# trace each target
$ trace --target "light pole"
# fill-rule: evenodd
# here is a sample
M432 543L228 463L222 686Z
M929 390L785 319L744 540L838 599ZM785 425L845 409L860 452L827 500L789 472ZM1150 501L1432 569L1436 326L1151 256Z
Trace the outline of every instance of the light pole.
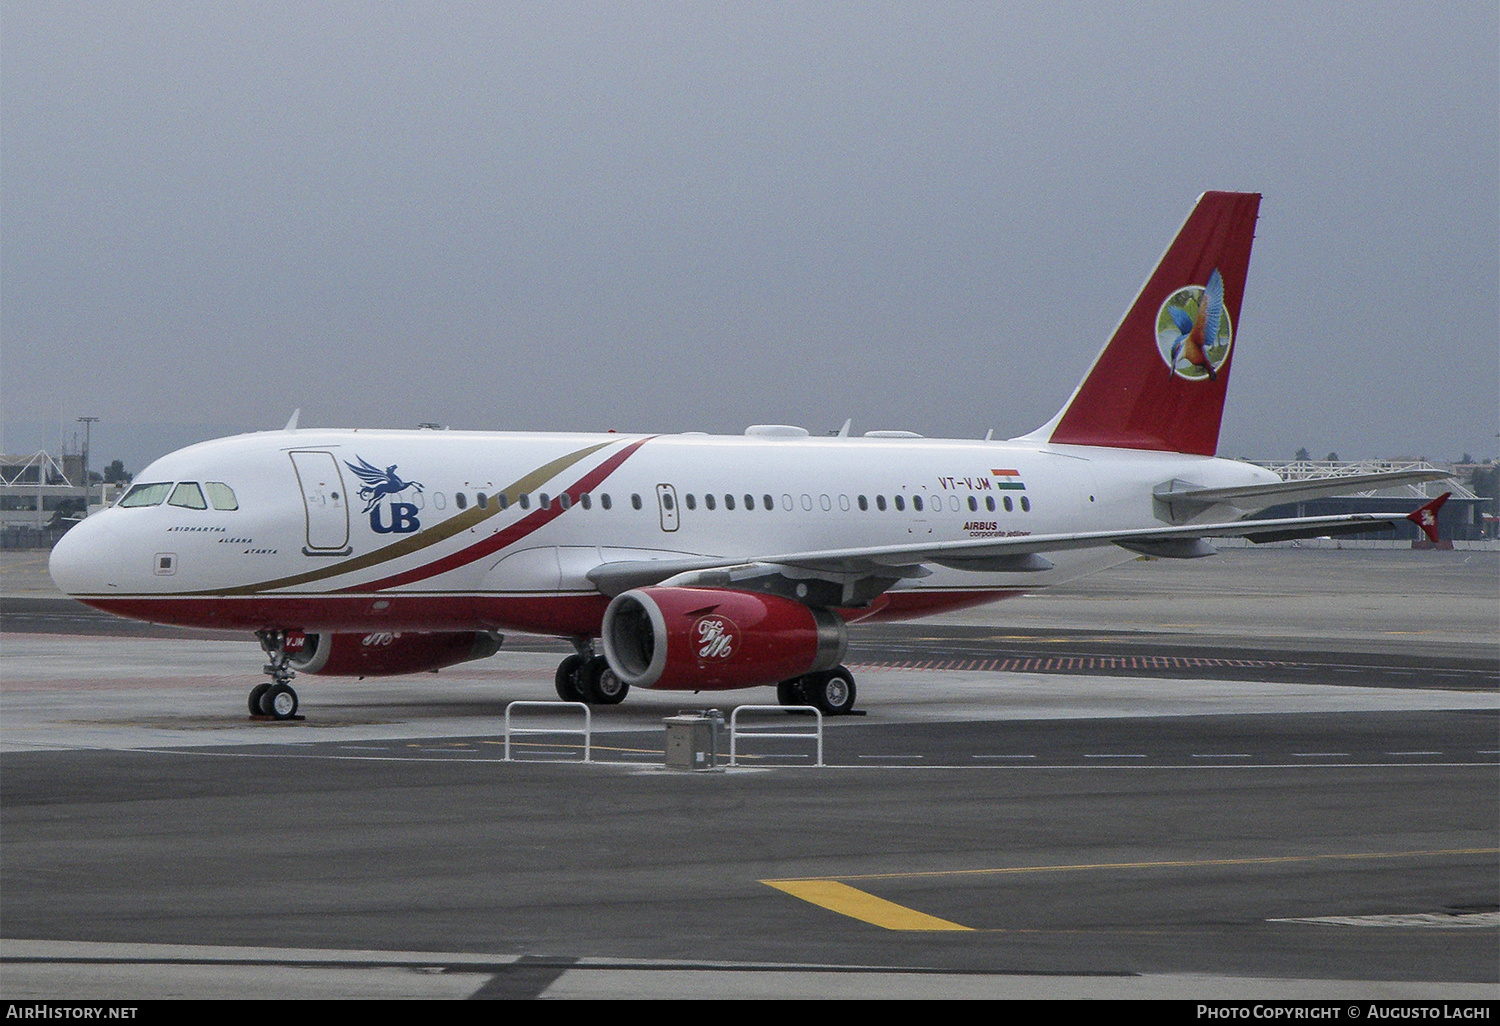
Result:
M85 439L82 452L82 474L85 504L83 512L84 517L88 517L88 512L90 488L89 471L90 431L92 423L99 422L99 417L77 417L77 421L85 424Z

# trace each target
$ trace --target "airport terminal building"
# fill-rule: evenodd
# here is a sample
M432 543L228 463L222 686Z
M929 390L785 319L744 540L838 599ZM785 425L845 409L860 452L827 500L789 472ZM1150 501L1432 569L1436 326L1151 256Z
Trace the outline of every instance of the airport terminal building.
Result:
M50 454L44 450L25 455L0 455L0 548L48 548L88 510L97 510L117 499L121 486L88 481L84 453Z

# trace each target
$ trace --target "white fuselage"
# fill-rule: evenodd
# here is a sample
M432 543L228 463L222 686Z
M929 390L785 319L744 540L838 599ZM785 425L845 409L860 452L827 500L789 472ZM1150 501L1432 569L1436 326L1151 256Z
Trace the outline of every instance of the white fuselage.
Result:
M1163 527L1152 491L1174 480L1209 489L1275 481L1271 473L1242 463L1193 455L1033 442L878 438L299 430L245 435L194 445L157 460L138 475L135 484L167 484L158 503L110 508L74 527L53 551L52 572L63 590L101 608L144 619L201 626L327 630L368 629L372 623L410 630L519 629L568 636L594 636L607 599L587 574L605 563L696 557L752 561L784 554L995 537ZM1054 553L1048 571L1017 573L973 572L929 564L931 574L902 580L864 612L871 617L913 616L1055 585L1133 558L1124 548L1106 546ZM1202 519L1226 519L1210 509Z

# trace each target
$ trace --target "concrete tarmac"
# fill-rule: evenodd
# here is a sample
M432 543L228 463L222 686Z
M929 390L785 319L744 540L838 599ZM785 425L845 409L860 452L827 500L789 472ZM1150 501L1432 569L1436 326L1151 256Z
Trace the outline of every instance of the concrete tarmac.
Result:
M29 632L0 635L0 997L139 1000L155 997L1109 997L1495 1000L1500 994L1500 695L1492 685L1364 687L1358 674L1308 682L987 672L856 665L863 715L826 723L824 768L803 741L762 744L738 768L691 774L662 769L662 718L680 709L774 701L764 689L713 695L632 694L622 707L594 711L595 762L581 765L571 737L529 737L502 761L505 704L549 697L555 653L518 650L435 674L373 682L299 677L305 720L250 722L243 703L262 661L255 642ZM1232 550L1211 561L1137 563L1058 593L923 622L908 638L942 661L945 633L974 645L974 628L1121 631L1241 648L1361 652L1368 662L1474 663L1495 656L1500 584L1495 552ZM51 597L21 557L0 564L7 596Z

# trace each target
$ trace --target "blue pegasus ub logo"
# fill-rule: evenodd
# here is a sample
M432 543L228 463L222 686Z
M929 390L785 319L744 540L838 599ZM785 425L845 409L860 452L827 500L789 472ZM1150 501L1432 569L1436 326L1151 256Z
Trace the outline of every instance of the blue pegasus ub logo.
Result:
M419 529L418 507L408 502L391 502L390 507L390 524L382 523L380 500L388 496L394 496L411 489L421 494L423 490L421 483L403 480L396 473L396 465L391 465L383 471L358 456L359 465L345 461L346 465L365 485L359 489L359 498L367 503L363 512L369 516L372 530L378 533L409 533Z

